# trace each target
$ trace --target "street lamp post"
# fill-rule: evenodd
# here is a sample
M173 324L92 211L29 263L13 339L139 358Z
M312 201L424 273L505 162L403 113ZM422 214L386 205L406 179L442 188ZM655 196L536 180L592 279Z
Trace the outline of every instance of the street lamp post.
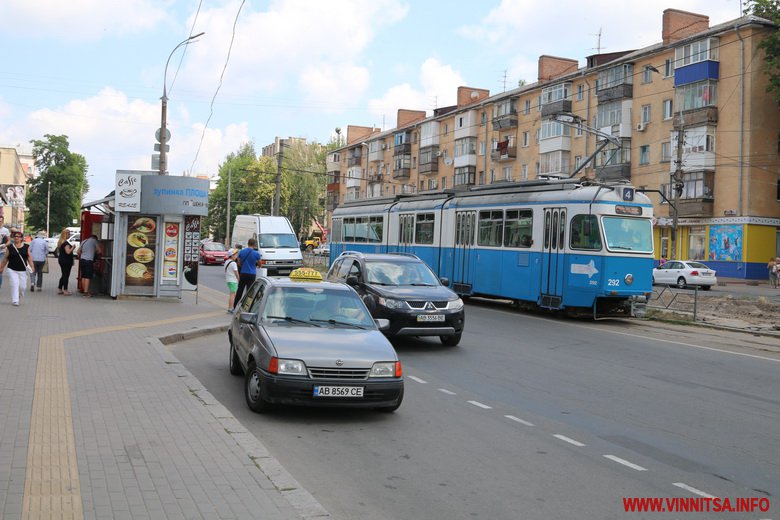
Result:
M177 49L182 46L190 43L197 38L205 34L205 31L184 40L177 45L169 55L164 71L164 77L163 94L161 98L162 102L160 135L159 139L160 147L159 174L165 175L167 166L166 155L167 133L167 69L171 58Z
M51 181L47 181L47 202L46 225L46 234L48 238L51 235L49 234L50 228L50 193Z

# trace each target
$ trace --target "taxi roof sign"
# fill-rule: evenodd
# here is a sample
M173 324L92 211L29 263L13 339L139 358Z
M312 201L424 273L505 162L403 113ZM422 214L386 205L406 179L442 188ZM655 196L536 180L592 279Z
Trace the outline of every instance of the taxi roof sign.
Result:
M318 271L316 269L304 267L305 268L299 268L292 271L289 276L291 280L310 281L322 281L323 279L322 274Z

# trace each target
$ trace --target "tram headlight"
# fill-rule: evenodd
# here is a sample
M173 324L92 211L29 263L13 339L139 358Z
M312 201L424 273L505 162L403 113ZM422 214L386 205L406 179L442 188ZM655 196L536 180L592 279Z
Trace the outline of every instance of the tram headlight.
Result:
M633 275L632 274L628 274L624 277L624 281L626 285L630 285L633 283L634 279Z

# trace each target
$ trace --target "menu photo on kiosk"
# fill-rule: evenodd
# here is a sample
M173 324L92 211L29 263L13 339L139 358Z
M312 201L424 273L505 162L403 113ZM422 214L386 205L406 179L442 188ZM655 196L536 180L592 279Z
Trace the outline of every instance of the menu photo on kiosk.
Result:
M154 279L156 222L154 218L141 216L129 221L128 233L126 243L126 256L125 283L129 285L142 286L153 286Z
M175 222L165 222L165 241L162 278L168 280L178 280L178 259L179 237L179 223Z

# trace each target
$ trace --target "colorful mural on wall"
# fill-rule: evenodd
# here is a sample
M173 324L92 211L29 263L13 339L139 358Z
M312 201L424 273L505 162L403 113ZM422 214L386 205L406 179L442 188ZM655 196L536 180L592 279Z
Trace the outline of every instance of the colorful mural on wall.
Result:
M743 225L711 225L709 228L709 260L720 261L742 261L743 229Z

